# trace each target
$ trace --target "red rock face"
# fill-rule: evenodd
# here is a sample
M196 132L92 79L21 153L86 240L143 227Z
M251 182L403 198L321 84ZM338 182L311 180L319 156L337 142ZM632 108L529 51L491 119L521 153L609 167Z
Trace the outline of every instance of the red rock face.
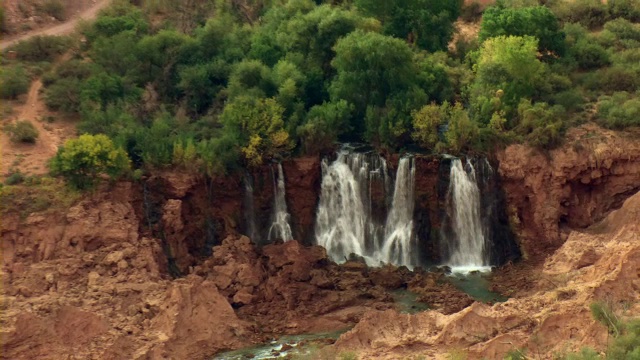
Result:
M640 189L640 143L635 138L599 128L593 124L570 130L566 145L546 155L522 145L513 145L498 154L500 165L499 169L507 199L511 222L519 236L521 248L526 256L532 259L542 259L562 244L566 238L568 228L580 228L588 226L603 218L611 210L619 207L626 198Z
M283 169L286 181L286 194L288 210L291 215L292 224L292 230L295 238L300 241L309 244L313 242L314 233L315 217L320 194L321 174L320 157L305 157L283 162Z

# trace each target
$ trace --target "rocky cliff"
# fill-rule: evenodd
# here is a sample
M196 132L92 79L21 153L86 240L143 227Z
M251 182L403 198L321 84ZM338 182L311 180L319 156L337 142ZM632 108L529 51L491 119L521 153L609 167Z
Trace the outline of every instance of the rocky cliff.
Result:
M562 245L570 229L584 228L603 218L608 212L619 207L626 198L640 189L640 133L620 133L603 129L591 124L569 130L565 145L548 153L544 153L522 145L513 145L498 153L499 170L507 200L511 223L518 235L521 249L526 257L536 260L542 260L549 254Z
M361 359L394 359L421 356L444 359L456 352L467 353L471 359L487 358L495 359L504 357L508 351L518 348L542 358L551 358L553 354L578 350L587 345L602 351L608 342L607 328L593 319L589 307L593 301L605 301L623 316L637 316L640 312L640 305L637 301L640 296L640 192L627 200L622 208L614 212L602 221L583 231L572 231L564 245L546 260L533 295L513 299L491 306L478 303L449 316L432 310L413 315L401 314L393 310L367 312L355 328L341 336L334 346L340 349L356 351Z
M231 235L209 248L209 256L202 252L207 239L198 219L218 218L222 211L233 211L232 205L222 205L208 213L191 197L198 182L189 177L162 176L148 181L163 183L168 200L130 183L124 183L95 192L67 210L31 215L22 221L18 215L4 218L1 227L3 263L0 326L3 356L13 359L158 359L175 358L204 359L218 352L264 342L276 335L341 329L353 326L368 309L389 309L393 307L389 290L411 286L435 307L457 312L471 301L454 288L437 285L442 274L427 273L417 274L392 267L370 270L361 262L352 262L339 266L329 261L323 248L315 246L305 247L295 241L258 247L246 237ZM233 232L235 224L231 217L223 217L222 231ZM219 184L213 192L224 192L224 184ZM444 303L451 296L460 300ZM176 269L182 277L172 278Z

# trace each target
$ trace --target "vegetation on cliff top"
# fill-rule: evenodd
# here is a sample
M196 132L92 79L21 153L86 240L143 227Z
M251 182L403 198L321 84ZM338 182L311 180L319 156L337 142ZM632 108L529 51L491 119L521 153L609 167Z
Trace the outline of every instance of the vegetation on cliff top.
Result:
M151 0L138 7L118 0L92 23L82 26L83 42L41 36L16 45L18 60L2 60L16 72L0 74L4 97L14 97L26 90L19 65L30 69L70 48L72 57L42 74L48 108L81 115L80 132L107 135L117 147L125 150L135 168L176 165L211 175L296 154L316 154L332 149L338 141L364 141L393 152L417 145L430 152L488 151L509 142L525 142L545 150L560 144L567 128L591 119L615 129L640 125L640 30L637 0L612 1L607 4L591 1L547 1L544 6L533 0L499 1L485 10L477 40L458 39L451 47L455 19L476 10L463 9L462 1L417 0L384 2L364 0L324 1L299 0L246 2L228 1L177 3Z

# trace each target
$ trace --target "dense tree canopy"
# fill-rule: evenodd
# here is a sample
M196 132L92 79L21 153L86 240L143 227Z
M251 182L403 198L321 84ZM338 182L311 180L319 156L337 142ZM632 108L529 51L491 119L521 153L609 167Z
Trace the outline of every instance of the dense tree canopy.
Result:
M84 42L73 43L72 55L54 66L42 65L68 50L72 39L45 37L19 43L20 60L7 60L0 75L4 97L16 97L25 92L30 76L43 76L46 104L52 109L80 115L79 132L94 135L104 134L130 157L133 167L177 166L211 175L231 171L240 166L254 166L292 155L325 153L344 141L366 142L391 151L422 148L426 152L488 151L498 145L520 140L542 148L559 145L565 128L589 118L616 129L634 126L640 80L640 39L637 13L629 0L606 3L583 1L568 2L547 1L544 6L533 0L499 1L484 10L478 38L458 36L453 43L454 22L465 8L459 0L376 1L372 0L316 1L309 0L253 1L234 0L210 2L191 1L179 4L155 2L136 7L125 1L116 1L91 24L83 25ZM598 33L588 29L598 23Z

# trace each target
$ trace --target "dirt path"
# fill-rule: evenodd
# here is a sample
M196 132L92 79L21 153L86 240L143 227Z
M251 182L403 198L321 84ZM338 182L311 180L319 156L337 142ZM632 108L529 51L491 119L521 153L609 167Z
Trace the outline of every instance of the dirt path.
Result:
M68 34L74 31L77 24L80 20L90 20L96 17L99 11L107 6L111 2L108 0L96 0L93 6L76 16L75 15L67 22L47 28L34 30L21 35L0 41L0 51L20 41L36 35L61 35Z
M35 144L14 143L9 138L7 134L3 132L0 136L0 162L1 166L0 179L4 179L11 169L19 169L23 174L36 175L48 173L47 163L49 159L55 155L60 145L68 138L75 134L75 126L72 121L57 118L53 123L46 123L43 119L50 115L45 105L40 98L40 91L43 83L39 80L35 80L32 84L27 96L25 103L14 107L14 114L3 121L5 123L12 123L19 120L28 120L35 126L39 133Z

